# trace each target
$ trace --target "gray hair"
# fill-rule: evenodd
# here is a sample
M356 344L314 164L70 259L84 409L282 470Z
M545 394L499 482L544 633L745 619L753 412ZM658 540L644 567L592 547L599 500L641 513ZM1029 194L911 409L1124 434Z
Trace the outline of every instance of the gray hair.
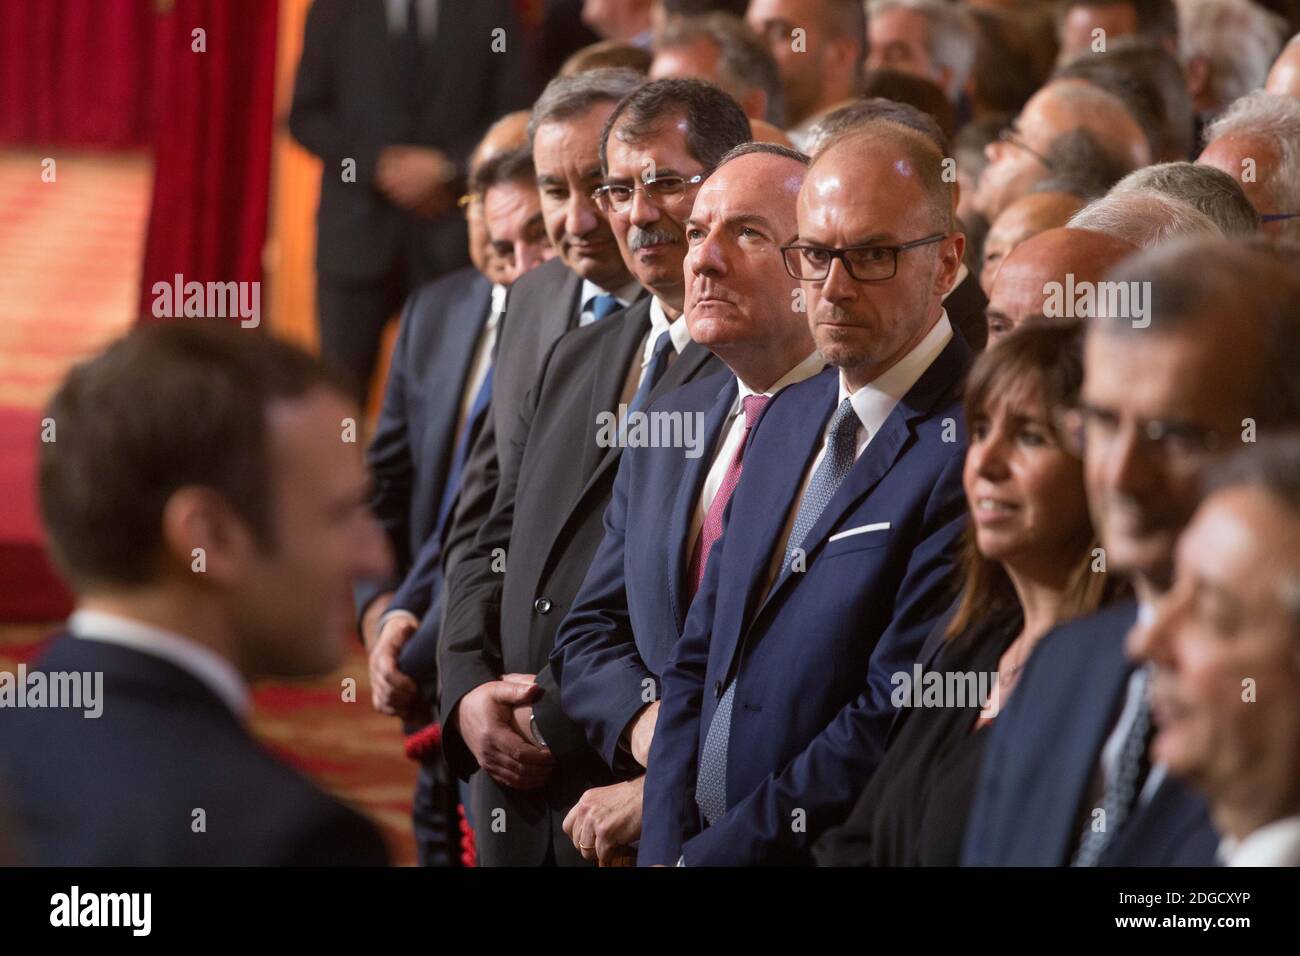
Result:
M1183 161L1158 164L1140 169L1124 177L1111 189L1111 195L1135 193L1155 193L1187 203L1206 215L1228 236L1253 234L1259 229L1259 217L1239 183L1231 176L1217 168Z
M1210 81L1213 98L1222 107L1264 85L1271 63L1281 48L1286 30L1286 22L1280 16L1249 0L1177 0L1179 20L1179 52L1185 65L1195 58L1206 60L1211 67Z
M1261 181L1266 178L1267 192L1273 208L1259 211L1273 213L1300 212L1300 101L1258 90L1233 102L1229 108L1206 128L1205 137L1207 145L1230 134L1267 137L1275 141L1280 159L1275 169L1261 171ZM1285 221L1282 234L1300 240L1300 218Z
M1157 193L1130 192L1118 193L1111 192L1087 205L1069 220L1067 227L1101 232L1124 239L1142 248L1151 248L1178 238L1197 236L1208 237L1222 237L1223 233L1209 217L1188 203Z
M645 76L633 70L624 68L602 68L554 78L547 85L533 107L527 130L529 145L533 143L538 127L546 123L563 121L584 114L599 103L618 103L633 90L645 82Z
M653 46L654 52L688 46L703 39L711 43L719 50L719 67L725 88L734 94L756 89L762 89L767 95L766 120L779 127L784 125L783 87L776 62L768 48L739 17L723 12L669 19L656 35Z
M921 15L927 22L926 46L929 57L936 65L948 68L951 72L949 87L943 91L954 102L972 73L980 40L977 27L971 15L959 5L945 0L870 0L867 4L868 24L871 19L893 10L902 9Z

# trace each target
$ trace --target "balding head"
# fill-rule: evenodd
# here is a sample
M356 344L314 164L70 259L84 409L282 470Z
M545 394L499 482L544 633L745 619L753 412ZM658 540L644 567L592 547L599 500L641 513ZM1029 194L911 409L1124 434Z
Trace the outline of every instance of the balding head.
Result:
M954 285L965 237L953 231L953 184L945 181L943 155L929 138L913 129L886 121L876 121L855 129L830 143L815 159L798 199L799 252L786 257L787 265L798 270L807 299L809 319L817 346L825 358L842 369L845 385L857 389L891 367L931 330L941 315L943 297ZM842 250L853 249L853 274L848 270Z
M1023 241L1005 258L992 283L987 311L990 342L997 340L1029 318L1052 310L1046 308L1050 293L1050 283L1059 283L1066 291L1071 285L1078 290L1080 283L1099 283L1111 268L1139 248L1130 242L1105 233L1071 228L1053 228ZM1067 302L1073 306L1073 297L1066 295Z
M1051 171L1043 163L1056 138L1075 130L1087 131L1105 155L1126 170L1146 165L1151 161L1149 142L1140 125L1118 97L1082 80L1067 79L1049 82L1028 101L1013 125L1010 138L995 140L986 149L989 162L981 176L975 199L975 206L988 217L995 218L1009 202L1024 194Z
M470 156L469 171L471 175L483 164L498 155L509 152L528 145L528 126L531 114L527 109L506 114L491 125Z
M1009 205L991 226L983 247L983 260L980 282L982 289L988 294L999 266L1008 254L1023 241L1048 229L1063 227L1072 215L1084 206L1085 200L1080 196L1064 192L1048 191L1028 194Z
M1265 88L1268 93L1281 96L1287 96L1300 100L1300 34L1296 34L1287 45L1274 62L1268 75Z

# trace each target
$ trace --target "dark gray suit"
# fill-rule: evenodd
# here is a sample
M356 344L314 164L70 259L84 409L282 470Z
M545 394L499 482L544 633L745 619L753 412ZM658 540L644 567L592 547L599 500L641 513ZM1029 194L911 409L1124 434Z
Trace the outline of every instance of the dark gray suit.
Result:
M560 827L566 813L587 788L615 782L609 768L588 745L583 730L565 715L547 663L559 625L573 602L603 535L602 517L609 500L622 449L598 446L599 413L617 410L633 363L638 363L649 324L650 299L643 299L623 312L566 335L554 345L535 388L530 391L502 462L519 464L503 468L495 503L472 545L448 577L446 610L438 652L444 753L452 770L464 778L478 767L450 717L465 693L508 672L536 673L544 692L534 706L538 727L559 762L544 788L527 792L503 788L482 772L474 778L474 801L479 859L485 865L538 865L551 858L568 865L584 862ZM722 364L702 347L691 342L673 362L651 393L651 401L683 383L724 370ZM493 570L493 550L506 548L506 574ZM497 807L505 810L504 833L491 826Z
M440 0L435 34L415 63L414 81L401 67L402 38L391 36L382 0L315 0L309 12L289 121L294 138L324 162L318 218L317 263L322 344L324 357L361 380L368 380L376 356L383 323L415 286L468 263L466 230L462 217L454 211L436 220L421 219L391 203L373 184L379 154L386 146L407 144L438 148L462 169L487 124L505 113L528 106L532 92L523 37L517 29L510 0L477 0L467 3ZM505 30L508 54L493 53L492 44L495 30ZM355 181L344 180L344 161L355 161Z

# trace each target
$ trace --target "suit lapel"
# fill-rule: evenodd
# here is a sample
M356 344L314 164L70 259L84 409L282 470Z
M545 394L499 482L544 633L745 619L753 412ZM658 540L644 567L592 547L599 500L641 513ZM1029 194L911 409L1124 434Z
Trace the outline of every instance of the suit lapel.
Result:
M647 299L601 321L619 323L616 333L600 336L599 353L592 357L595 367L586 422L588 434L594 436L597 420L602 413L617 412L632 362L639 361L641 348L650 325L649 316L649 303ZM618 451L617 447L606 449L598 448L593 440L584 441L581 481L584 488L604 459Z
M686 610L689 604L687 599L689 564L696 542L691 533L692 518L705 480L713 464L715 450L738 391L735 377L731 376L718 394L705 419L702 442L703 453L694 459L687 458L669 522L668 548L670 605L678 626L679 636L684 623Z
M868 445L810 530L803 543L807 564L811 564L812 556L844 516L864 498L890 469L912 437L915 422L926 416L941 399L950 394L965 368L970 349L960 335L954 335L945 348L898 403L875 436L871 437ZM778 578L769 592L764 606L778 593L795 572L788 568Z

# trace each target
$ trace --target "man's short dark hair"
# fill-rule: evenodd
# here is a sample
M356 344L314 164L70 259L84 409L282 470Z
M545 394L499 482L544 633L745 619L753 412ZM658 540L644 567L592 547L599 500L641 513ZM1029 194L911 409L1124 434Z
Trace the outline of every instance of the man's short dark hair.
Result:
M732 97L713 84L691 78L673 78L648 82L632 92L619 103L605 124L601 139L600 155L602 171L608 173L608 141L614 129L618 127L620 139L633 145L648 142L672 117L685 116L687 123L686 147L691 156L710 171L730 148L752 139L752 131L748 119L739 105Z
M731 85L763 90L767 96L766 120L778 126L784 126L783 88L776 62L767 46L759 39L742 19L726 13L715 12L697 16L670 19L654 38L654 52L690 46L703 40L710 43L719 51L719 69Z
M41 512L54 559L75 586L137 586L149 583L157 573L163 510L172 494L184 486L204 486L217 491L248 524L261 545L273 548L271 504L273 481L267 412L272 403L302 398L320 388L347 398L352 390L314 357L271 336L213 320L181 320L139 327L69 373L47 407L46 416L54 423L54 440L41 444L39 474Z
M1105 53L1082 52L1054 72L1052 79L1082 79L1110 92L1122 100L1144 131L1153 157L1158 161L1188 158L1193 150L1194 114L1182 67L1176 58L1155 41L1131 37L1122 37L1109 41Z
M1031 192L1066 192L1088 199L1102 197L1121 179L1133 170L1133 165L1107 149L1089 130L1079 127L1060 134L1049 143L1045 155L1050 165L1050 172L1047 178L1034 185Z
M589 68L575 74L558 76L549 82L533 106L527 129L529 144L533 143L538 128L547 123L564 121L585 114L599 103L616 104L645 81L644 72L623 68Z
M531 148L524 146L495 154L476 168L470 183L470 193L481 198L492 187L513 182L532 185L537 181Z
M864 75L861 87L861 95L868 98L883 98L912 106L932 118L942 131L945 139L951 139L956 129L956 111L940 86L925 78L893 70L871 70Z

